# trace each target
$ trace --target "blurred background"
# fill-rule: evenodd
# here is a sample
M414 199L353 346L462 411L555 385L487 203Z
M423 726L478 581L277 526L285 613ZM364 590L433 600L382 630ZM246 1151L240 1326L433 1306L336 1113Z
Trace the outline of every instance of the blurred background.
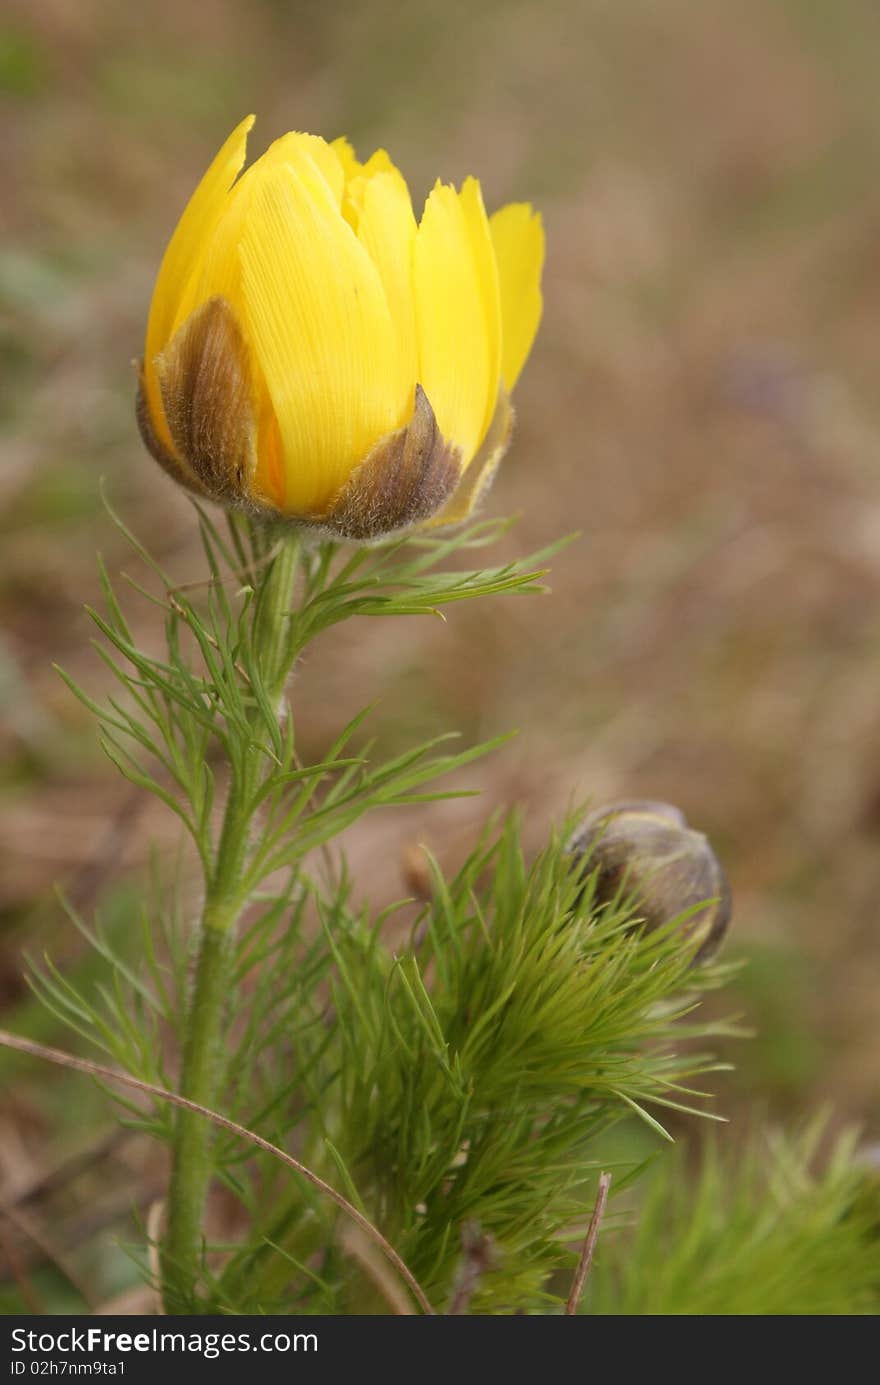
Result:
M872 0L459 0L323 4L318 0L145 0L4 0L0 22L0 630L0 1025L69 1044L35 1008L21 982L22 946L81 970L89 963L51 896L60 881L83 910L123 922L148 868L150 841L169 850L178 833L170 817L131 794L99 752L93 725L51 668L56 660L98 696L106 683L82 605L97 601L96 547L113 571L135 568L98 499L102 475L115 506L184 581L203 576L190 508L142 449L133 420L134 376L154 274L177 216L216 148L244 113L258 113L252 153L289 128L349 135L362 155L385 145L409 179L417 209L435 178L481 177L488 206L530 199L543 210L548 236L545 321L517 394L518 431L487 508L520 515L506 551L520 554L575 528L582 537L553 562L552 595L459 607L443 622L373 622L325 637L300 669L294 695L304 746L319 755L342 720L379 695L373 728L388 751L440 730L460 729L469 741L518 727L518 739L468 774L482 798L363 824L347 841L360 892L380 903L400 895L414 844L424 839L450 863L495 806L519 803L535 848L574 798L656 797L673 801L712 839L731 876L736 910L727 954L749 961L723 1007L741 1011L757 1037L730 1045L737 1071L718 1079L718 1104L738 1131L762 1119L792 1123L831 1102L834 1124L858 1121L869 1140L880 1136L880 698L880 93L880 10ZM87 1084L0 1054L0 1186L11 1214L0 1237L0 1303L56 1312L126 1291L134 1273L123 1256L101 1258L101 1238L136 1201L143 1211L161 1188L161 1173L135 1144L118 1145L109 1104ZM53 1171L108 1138L106 1166L58 1243L45 1228ZM151 608L132 597L128 610L144 640L156 637Z

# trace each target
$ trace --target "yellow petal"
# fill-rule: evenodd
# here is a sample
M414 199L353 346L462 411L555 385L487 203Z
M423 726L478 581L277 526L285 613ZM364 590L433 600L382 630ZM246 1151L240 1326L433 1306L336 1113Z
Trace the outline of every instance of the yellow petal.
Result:
M413 408L413 399L400 375L392 323L379 273L340 212L325 179L310 170L305 157L297 165L279 164L258 179L243 229L241 248L243 293L249 338L266 384L277 422L283 456L285 512L313 516L324 512L343 483L380 437L403 424Z
M161 441L169 448L172 444L163 411L153 363L170 338L183 288L198 267L205 241L222 210L224 199L245 161L247 136L255 117L249 116L239 124L226 141L205 174L183 213L164 255L154 291L147 328L145 352L145 381L149 406Z
M344 173L338 155L321 137L294 132L279 138L246 170L225 199L211 233L206 238L197 274L193 275L181 295L173 325L175 330L209 298L220 295L228 299L237 312L241 311L241 272L239 248L245 222L260 182L272 169L287 163L305 167L311 177L322 176L337 205L341 202L344 186Z
M360 171L363 176L369 179L381 174L392 172L397 173L399 172L385 149L381 148L374 152L362 167Z
M417 229L407 185L400 173L394 168L374 175L358 177L348 190L353 209L351 221L364 248L378 270L391 317L398 354L398 370L409 386L411 396L418 379L418 351L413 283L413 253Z
M500 377L500 314L497 270L479 185L474 179L467 179L459 195L451 186L437 184L428 198L415 241L414 278L420 365L419 377L436 414L441 433L462 448L466 464L473 458L486 432L495 409Z
M499 210L490 218L490 227L498 268L502 322L502 380L508 392L512 391L530 351L540 321L543 303L540 285L545 246L541 217L527 204L510 204Z
M278 138L254 164L245 177L253 176L255 180L277 164L290 163L297 166L306 159L318 170L330 189L337 205L341 204L345 183L345 164L335 144L328 144L322 137L300 132L292 132Z
M220 209L215 223L204 241L195 271L180 288L171 327L172 337L195 312L212 297L223 296L240 312L241 296L241 274L238 248L246 215L252 196L252 186L246 173L229 192Z
M198 273L192 276L178 306L175 331L208 301L219 295L228 303L247 334L247 312L244 299L240 248L245 225L261 182L275 170L293 163L301 167L312 180L322 182L324 193L337 208L343 194L344 178L342 165L336 152L320 137L294 132L278 138L245 172L228 194L219 217L205 245ZM258 460L253 482L255 492L262 500L279 508L284 505L285 483L280 436L265 382L259 369L252 369L253 407L258 423Z
M337 139L331 147L337 154L344 170L345 186L342 202L343 215L357 233L363 211L366 188L372 180L386 174L392 174L402 182L409 201L409 194L405 182L385 150L381 149L374 152L365 164L360 163L347 139Z
M342 136L331 142L330 147L336 154L343 168L346 184L362 172L363 166L357 158L354 148L346 137Z
M346 186L363 176L369 178L379 173L386 172L397 172L396 168L385 149L376 150L364 164L360 162L352 145L346 137L339 137L328 146L338 158L343 170Z

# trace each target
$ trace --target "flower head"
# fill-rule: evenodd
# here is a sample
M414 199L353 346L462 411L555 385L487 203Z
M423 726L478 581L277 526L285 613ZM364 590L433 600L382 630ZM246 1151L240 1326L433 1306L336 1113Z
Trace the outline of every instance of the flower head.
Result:
M544 246L540 218L526 204L512 204L487 218L478 181L469 177L460 190L437 182L417 224L406 182L383 150L360 164L348 143L295 132L281 137L241 177L251 116L231 134L198 186L167 248L157 280L149 317L138 405L141 432L150 451L176 479L198 494L258 513L308 523L343 536L366 540L426 522L452 522L465 516L487 484L508 442L512 417L508 398L531 347L541 314L540 278Z

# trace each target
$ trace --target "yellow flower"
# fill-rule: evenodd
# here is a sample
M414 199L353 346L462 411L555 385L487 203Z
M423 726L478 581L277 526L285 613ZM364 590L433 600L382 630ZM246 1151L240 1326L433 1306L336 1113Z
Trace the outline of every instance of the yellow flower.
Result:
M540 278L544 249L540 217L526 204L511 204L487 219L478 182L469 177L460 190L437 182L417 224L405 180L383 150L360 164L348 143L295 132L278 139L240 178L252 116L233 132L202 179L165 252L150 308L137 414L147 448L176 479L200 495L256 513L311 524L333 534L365 540L418 524L454 522L469 513L508 444L512 417L508 398L528 354L541 316Z

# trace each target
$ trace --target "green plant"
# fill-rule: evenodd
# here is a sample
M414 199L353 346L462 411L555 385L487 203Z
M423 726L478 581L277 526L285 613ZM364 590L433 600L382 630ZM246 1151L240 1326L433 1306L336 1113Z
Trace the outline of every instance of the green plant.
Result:
M585 1304L587 1312L628 1315L875 1315L880 1305L880 1184L874 1171L858 1158L855 1136L845 1135L821 1158L819 1146L824 1124L819 1122L796 1140L772 1132L754 1136L733 1155L714 1141L703 1147L697 1166L678 1150L663 1158L634 1216L631 1228L607 1229L591 1277Z
M130 1075L224 1114L287 1150L340 1190L395 1246L439 1310L454 1298L469 1237L477 1236L486 1262L468 1297L472 1311L547 1310L564 1300L554 1277L575 1263L578 1224L588 1217L595 1190L599 1135L634 1111L659 1134L662 1110L704 1103L692 1082L714 1065L691 1041L712 1031L690 1017L704 989L719 984L724 968L692 965L694 949L678 922L650 934L636 928L627 898L598 904L594 877L566 851L573 818L530 865L523 856L515 817L491 823L451 880L432 862L429 899L373 917L353 905L344 855L326 849L364 813L464 791L437 784L498 744L453 751L442 737L382 762L361 739L366 712L347 726L316 764L300 760L295 709L282 692L307 642L344 618L429 613L473 596L538 591L547 555L483 571L447 566L498 537L503 525L483 522L449 538L413 538L350 551L333 542L306 542L233 518L226 534L198 513L210 580L196 591L178 589L133 536L127 535L154 579L136 590L163 611L167 648L160 658L138 649L109 575L102 571L106 611L94 614L100 652L120 689L103 704L67 680L99 720L104 748L122 773L180 817L202 875L201 921L194 931L179 882L157 879L136 936L121 947L71 911L72 919L103 958L107 976L82 993L48 960L34 970L34 984L49 1008ZM389 1302L370 1265L337 1233L338 1207L195 1112L129 1100L126 1117L171 1146L172 1169L161 1263L161 1289L168 1311L369 1311ZM223 1184L245 1229L238 1245L212 1246L209 1189Z

